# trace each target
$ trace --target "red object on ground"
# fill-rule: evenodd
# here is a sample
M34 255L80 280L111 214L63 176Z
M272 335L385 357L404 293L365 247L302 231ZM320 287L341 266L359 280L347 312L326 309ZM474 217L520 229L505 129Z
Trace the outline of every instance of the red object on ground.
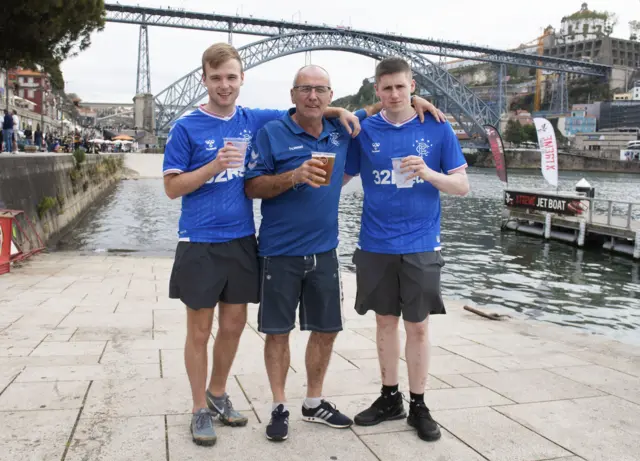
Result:
M45 246L33 225L23 211L17 210L10 210L0 209L0 275L6 273L10 272L11 263L26 259L44 250Z

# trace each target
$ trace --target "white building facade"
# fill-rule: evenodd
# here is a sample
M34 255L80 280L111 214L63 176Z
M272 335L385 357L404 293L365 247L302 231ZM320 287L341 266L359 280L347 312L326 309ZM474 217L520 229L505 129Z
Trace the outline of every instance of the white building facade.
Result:
M606 14L592 11L589 10L587 3L583 3L579 11L569 16L563 18L561 22L561 26L558 38L567 44L593 40L606 34L609 26L609 22Z

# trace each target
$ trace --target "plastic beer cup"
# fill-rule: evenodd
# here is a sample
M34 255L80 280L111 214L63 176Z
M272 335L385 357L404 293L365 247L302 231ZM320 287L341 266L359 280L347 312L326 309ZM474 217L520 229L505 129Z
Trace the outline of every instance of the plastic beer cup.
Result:
M317 183L322 186L326 186L330 185L332 173L334 168L335 160L335 153L319 152L312 152L312 158L318 160L322 162L322 166L318 167L324 170L326 174L324 178L324 182Z
M235 167L228 169L234 171L239 171L243 169L245 163L247 150L248 146L248 140L244 138L223 138L224 146L228 146L230 144L237 148L243 156L243 160L242 163Z
M409 179L406 178L410 175L410 171L405 173L401 172L401 164L405 157L396 157L392 159L393 171L395 179L395 183L397 188L409 188L413 187L415 178Z

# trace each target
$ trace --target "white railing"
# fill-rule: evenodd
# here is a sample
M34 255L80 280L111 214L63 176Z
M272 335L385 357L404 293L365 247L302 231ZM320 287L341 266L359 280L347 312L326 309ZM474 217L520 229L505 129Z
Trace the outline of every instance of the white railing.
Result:
M606 216L606 224L620 227L613 223L614 218L622 218L626 224L624 227L631 230L633 220L640 220L640 203L592 198L586 198L590 203L588 217L588 223L593 223L593 216L595 215ZM604 207L596 206L601 203L607 204Z

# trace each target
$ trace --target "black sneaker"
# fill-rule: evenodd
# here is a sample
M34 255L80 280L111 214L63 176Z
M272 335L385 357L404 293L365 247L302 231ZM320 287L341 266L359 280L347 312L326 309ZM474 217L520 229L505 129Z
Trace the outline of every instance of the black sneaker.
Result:
M275 441L283 441L287 439L288 435L288 421L290 413L284 409L284 405L281 404L272 411L270 421L266 428L266 436L268 440Z
M385 421L388 421L402 419L407 416L403 404L402 396L398 391L396 394L391 396L386 397L382 395L367 409L356 415L354 418L355 423L360 426L373 426Z
M418 436L423 440L428 441L434 441L440 439L441 433L438 425L432 418L429 410L423 402L421 402L410 406L410 412L407 421L409 425L417 429Z
M317 408L307 409L303 404L302 409L303 421L322 423L334 428L347 428L354 424L352 420L339 412L334 404L323 399L322 402Z

